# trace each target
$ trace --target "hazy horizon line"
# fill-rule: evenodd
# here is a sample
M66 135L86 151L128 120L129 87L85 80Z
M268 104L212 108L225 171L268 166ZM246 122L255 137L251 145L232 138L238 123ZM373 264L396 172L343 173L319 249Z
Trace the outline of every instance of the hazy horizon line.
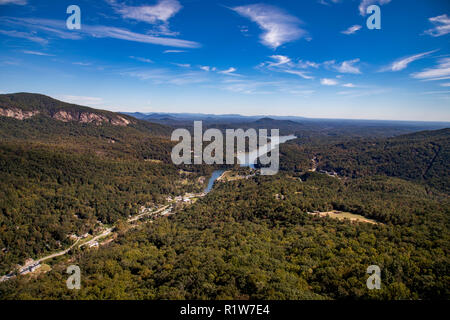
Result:
M190 112L173 112L151 111L143 112L145 111L117 111L118 108L103 106L90 106L87 104L80 104L61 100L48 94L23 91L8 93L0 92L0 95L24 94L31 94L42 95L66 103L83 107L87 107L93 109L125 114L141 113L142 114L170 114L174 115L181 114L197 115L216 116L229 116L250 117L269 118L273 117L284 118L302 118L306 120L330 120L353 121L365 121L406 122L429 123L441 123L450 124L450 120L428 120L394 119L380 119L358 118L343 118L313 117L309 117L297 115L280 115L270 114L266 115L262 114L247 115L231 113L232 114L214 113Z
M295 115L279 115L271 114L267 115L259 114L248 115L238 114L230 113L232 114L214 113L188 112L170 112L152 111L148 112L134 111L112 111L114 112L131 115L130 114L138 113L146 115L155 114L178 115L195 115L229 117L238 117L271 118L302 118L306 120L331 120L354 121L374 121L381 122L379 121L392 122L406 122L429 123L443 123L450 124L450 120L419 120L397 119L379 119L357 118L340 118L314 117L310 117ZM279 119L272 119L277 120Z

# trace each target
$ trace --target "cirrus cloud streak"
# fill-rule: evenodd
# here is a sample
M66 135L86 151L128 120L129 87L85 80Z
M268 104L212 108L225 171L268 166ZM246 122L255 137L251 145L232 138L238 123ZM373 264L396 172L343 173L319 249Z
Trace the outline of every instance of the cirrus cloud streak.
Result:
M231 9L242 16L247 18L256 23L264 32L260 37L261 43L271 48L275 49L286 43L294 41L306 36L307 32L298 26L302 23L297 17L293 16L274 6L262 4L251 4L253 5L239 6Z

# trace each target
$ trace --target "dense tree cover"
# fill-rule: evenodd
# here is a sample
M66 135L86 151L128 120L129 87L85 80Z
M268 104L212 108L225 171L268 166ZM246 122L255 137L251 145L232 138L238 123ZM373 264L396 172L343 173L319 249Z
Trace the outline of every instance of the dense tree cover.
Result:
M0 248L6 248L7 253L1 253L0 268L3 273L11 268L12 263L23 263L24 258L33 257L61 246L66 247L71 242L66 236L72 233L80 234L93 230L98 219L105 224L111 224L120 219L137 213L141 205L149 206L155 203L163 203L167 195L177 195L189 191L201 191L202 187L197 184L183 182L187 177L180 173L177 167L167 164L133 160L112 160L100 157L92 153L76 153L63 149L32 145L15 145L3 143L0 146L0 173L2 177L0 184ZM200 173L191 172L190 178L198 178Z
M245 117L237 115L221 116L216 117L211 115L187 114L154 114L148 115L137 113L131 113L137 118L177 128L185 128L193 130L193 122L201 119L203 128L217 128L223 131L227 129L268 129L270 135L270 129L279 129L281 135L289 135L293 134L300 138L303 142L311 139L327 141L336 141L343 138L348 138L389 137L426 130L436 130L448 127L448 123L442 122L428 122L384 121L356 120L291 118L295 120L282 120L266 117L255 120L255 117Z
M281 158L281 168L287 170L302 171L313 166L311 160L316 155L318 164L317 170L334 171L340 175L353 178L358 177L377 175L386 175L425 183L434 188L448 193L450 189L450 172L449 168L450 150L450 128L436 131L427 131L390 138L352 139L342 139L338 142L332 143L317 140L306 142L296 139L297 145L290 143L282 147L281 152L285 157ZM309 160L309 165L305 165Z
M64 122L52 118L51 114L57 110L92 112L110 117L118 116L114 113L65 103L45 96L25 94L0 95L0 106L6 108L19 108L25 110L39 110L41 114L22 120L0 116L0 173L2 177L0 195L0 274L10 271L13 264L24 262L25 258L36 258L44 253L67 247L71 242L67 236L72 233L81 234L95 229L97 220L105 224L110 224L137 212L142 204L161 203L168 195L177 195L192 191L200 191L205 187L196 181L200 176L209 174L213 170L204 166L188 166L176 167L171 163L170 154L173 145L168 136L172 129L158 124L153 124L128 117L132 122L127 126L118 126L107 123L101 125L74 121Z
M124 127L115 126L108 124L100 125L58 121L43 115L36 115L31 118L23 120L19 120L5 117L0 117L0 141L13 141L20 144L25 142L32 141L59 147L65 148L69 151L86 152L95 152L99 155L115 158L152 159L161 160L169 164L170 160L170 154L173 144L166 136L155 135L150 131L144 128L138 128L130 126Z
M303 180L283 175L272 177L255 177L251 179L218 184L208 196L170 218L162 218L137 230L122 234L116 242L98 250L80 253L72 257L71 263L77 263L82 271L82 289L71 291L65 287L65 263L57 264L53 271L36 279L20 278L0 285L0 295L5 298L128 299L316 299L324 298L401 299L416 299L449 298L449 199L444 195L429 195L423 186L393 178L381 177L344 181L314 173L303 176ZM382 224L350 223L307 215L308 210L344 209L379 219ZM366 268L374 263L382 268L382 290L369 291L366 286ZM284 194L284 200L276 200L274 194Z
M41 112L29 118L22 120L0 116L0 140L20 143L32 141L65 148L70 151L85 152L95 152L99 155L114 158L143 159L160 160L170 164L170 154L173 144L169 139L172 131L170 127L139 120L128 116L107 111L94 109L67 103L42 95L25 93L0 95L0 108L6 109L17 108L27 111L33 110ZM57 120L51 117L57 111L62 111L78 113L87 112L108 118L123 117L131 122L126 126L114 125L106 122L101 124L85 123L78 121L70 121L66 122Z
M374 138L374 135L388 136L409 129L357 126L324 122L319 126L267 119L259 120L257 129L281 126L284 134L295 133L300 137L281 146L281 173L276 176L262 176L216 184L212 192L190 206L179 206L175 215L162 218L127 231L124 220L143 206L162 203L167 196L203 190L198 177L209 175L213 168L204 166L175 166L170 163L170 152L173 145L168 138L172 128L136 120L126 127L106 123L101 125L58 121L50 117L55 110L92 111L113 118L113 113L67 104L37 94L0 95L0 105L31 110L40 109L42 113L25 120L0 117L0 274L6 273L15 264L70 245L69 234L91 232L101 223L116 225L118 239L97 250L75 251L52 262L53 271L36 277L22 276L0 284L0 299L54 298L73 299L333 299L351 298L372 299L417 299L450 298L449 253L449 129L390 138ZM337 210L346 211L376 220L379 224L351 223L311 215L306 212ZM65 286L67 264L78 264L82 271L82 289L70 291ZM382 272L382 289L371 291L366 289L367 267L373 264L380 265ZM319 170L336 171L340 178L328 177ZM236 175L247 175L248 169L235 169ZM315 158L318 172L309 172Z
M313 165L312 160L314 157L314 151L308 148L303 145L299 145L298 142L304 144L303 140L299 139L294 141L290 141L280 146L279 155L280 153L280 170L285 171L292 172L298 174L304 173L311 169Z

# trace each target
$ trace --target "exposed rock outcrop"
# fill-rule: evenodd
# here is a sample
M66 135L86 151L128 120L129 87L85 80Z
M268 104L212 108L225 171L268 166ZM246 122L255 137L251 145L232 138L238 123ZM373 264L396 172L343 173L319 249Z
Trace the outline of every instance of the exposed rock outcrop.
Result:
M35 115L39 114L40 112L36 110L30 111L24 111L20 109L16 108L7 108L9 109L0 108L0 116L11 117L20 120L22 120L30 118Z
M116 115L110 118L104 115L91 112L85 112L71 111L61 110L51 115L50 115L53 119L61 121L66 122L74 121L82 123L92 123L98 125L109 123L115 126L125 126L130 125L131 121L122 116ZM29 111L25 111L18 108L0 108L0 116L11 117L20 120L31 118L31 117L40 113L41 112L37 110Z
M116 116L112 118L109 118L103 115L89 112L69 112L62 110L54 114L52 117L53 118L64 122L75 121L83 123L93 123L97 125L100 125L104 123L109 123L116 126L127 126L130 122L130 121L120 116Z

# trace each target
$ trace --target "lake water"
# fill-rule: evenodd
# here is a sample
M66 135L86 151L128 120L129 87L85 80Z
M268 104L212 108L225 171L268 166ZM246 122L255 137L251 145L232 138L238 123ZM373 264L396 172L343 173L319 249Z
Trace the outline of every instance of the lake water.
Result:
M237 158L241 166L244 167L248 166L249 167L255 169L256 161L258 157L258 152L262 152L262 151L266 153L274 149L278 145L297 138L296 136L292 135L287 135L289 136L270 137L271 142L261 147L256 150L249 152L243 152L237 154ZM216 180L226 171L224 170L215 170L212 175L208 182L208 185L204 192L209 193L212 189Z
M204 191L204 193L209 193L212 189L215 182L225 171L226 170L215 170L212 174L211 178L209 179L207 188Z
M249 167L255 169L255 165L257 161L258 157L260 153L267 153L272 150L278 145L297 138L296 136L292 135L286 136L278 136L270 138L270 143L262 146L257 149L250 152L240 152L236 155L239 162L242 167Z

